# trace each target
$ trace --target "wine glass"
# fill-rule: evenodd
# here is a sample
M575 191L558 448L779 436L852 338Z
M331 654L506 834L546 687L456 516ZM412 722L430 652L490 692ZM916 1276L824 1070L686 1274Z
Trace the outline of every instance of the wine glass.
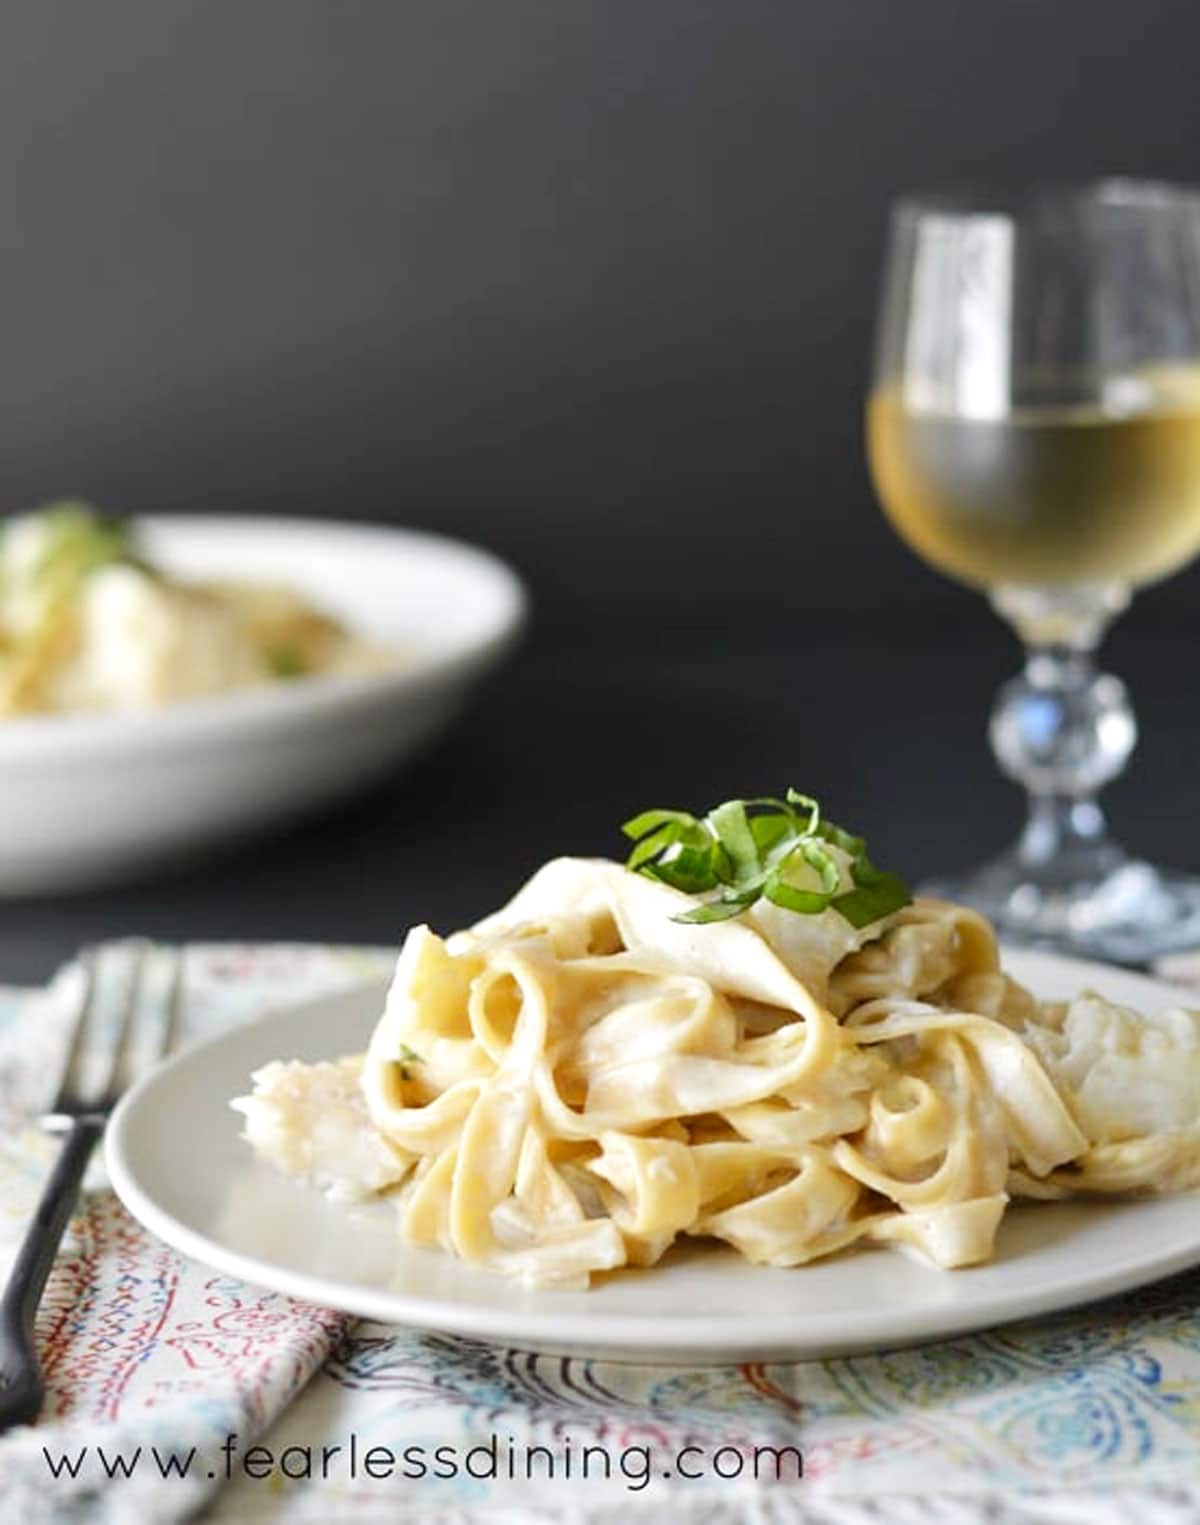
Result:
M903 198L893 208L866 430L873 483L893 527L926 562L986 592L1027 648L1024 673L1000 689L989 729L997 761L1028 793L1028 821L1016 847L989 864L929 889L981 908L1008 938L1133 962L1200 940L1200 880L1132 859L1110 838L1096 793L1123 769L1137 738L1134 715L1122 682L1097 670L1093 655L1110 621L1127 606L1133 590L1181 568L1200 548L1200 191L1115 178L1084 186L1030 191L1009 200L960 195Z

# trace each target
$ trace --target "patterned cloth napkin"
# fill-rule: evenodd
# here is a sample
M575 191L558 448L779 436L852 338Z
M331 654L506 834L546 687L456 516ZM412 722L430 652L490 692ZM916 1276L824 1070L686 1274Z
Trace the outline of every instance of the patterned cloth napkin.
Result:
M365 1323L230 1279L176 1254L141 1228L114 1199L98 1167L56 1267L38 1324L50 1392L40 1424L0 1436L0 1521L158 1522L188 1518L337 1525L343 1521L634 1521L670 1515L676 1522L952 1522L1195 1521L1200 1514L1200 1271L1076 1312L908 1351L821 1362L694 1369L646 1367L544 1354ZM78 972L67 969L46 992L0 990L0 1273L4 1273L51 1157L51 1145L27 1124L55 1075ZM391 960L377 949L203 946L187 950L187 1036L207 1034L276 1006L380 976Z

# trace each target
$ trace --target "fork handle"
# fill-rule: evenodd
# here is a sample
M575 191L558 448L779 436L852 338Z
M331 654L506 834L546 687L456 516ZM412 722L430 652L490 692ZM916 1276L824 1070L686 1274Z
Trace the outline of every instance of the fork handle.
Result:
M85 1170L106 1123L102 1116L86 1115L73 1119L20 1247L0 1303L0 1432L14 1425L34 1421L44 1398L44 1381L34 1341L35 1314L59 1246L77 1199Z

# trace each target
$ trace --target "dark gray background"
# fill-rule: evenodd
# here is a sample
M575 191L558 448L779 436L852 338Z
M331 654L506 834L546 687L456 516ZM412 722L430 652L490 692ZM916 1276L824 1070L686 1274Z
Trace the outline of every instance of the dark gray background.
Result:
M948 180L1020 181L1118 172L1200 180L1199 11L1192 0L793 0L615 0L416 0L412 3L28 0L0 8L0 420L0 509L79 491L118 511L265 511L381 518L468 535L512 557L530 581L538 612L524 650L462 727L414 772L305 830L137 890L0 908L0 978L38 977L81 938L141 930L167 936L320 936L391 941L414 915L452 925L486 908L548 851L616 849L612 825L633 808L797 785L825 791L832 807L913 875L998 847L1017 825L1018 797L992 773L982 732L991 691L1018 653L980 599L928 573L890 536L873 504L862 458L860 418L886 203L899 189ZM1193 805L1195 569L1145 595L1112 639L1108 660L1135 683L1146 743L1111 797L1129 841L1200 869Z

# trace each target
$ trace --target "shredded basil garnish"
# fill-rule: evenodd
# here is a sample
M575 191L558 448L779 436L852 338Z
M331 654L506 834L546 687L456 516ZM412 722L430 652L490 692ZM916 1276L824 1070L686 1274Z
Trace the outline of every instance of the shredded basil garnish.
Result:
M797 914L819 914L831 908L859 929L911 903L911 892L897 875L877 869L867 856L865 841L822 818L818 801L789 788L785 798L761 797L723 802L701 818L676 810L646 810L623 824L621 830L635 843L625 866L690 894L718 893L701 905L672 919L680 922L705 924L733 918L761 898ZM842 891L839 864L828 849L832 846L849 856L852 889Z
M397 1059L399 1063L399 1073L402 1081L407 1081L412 1077L409 1068L410 1064L423 1063L423 1056L402 1041L398 1046Z

